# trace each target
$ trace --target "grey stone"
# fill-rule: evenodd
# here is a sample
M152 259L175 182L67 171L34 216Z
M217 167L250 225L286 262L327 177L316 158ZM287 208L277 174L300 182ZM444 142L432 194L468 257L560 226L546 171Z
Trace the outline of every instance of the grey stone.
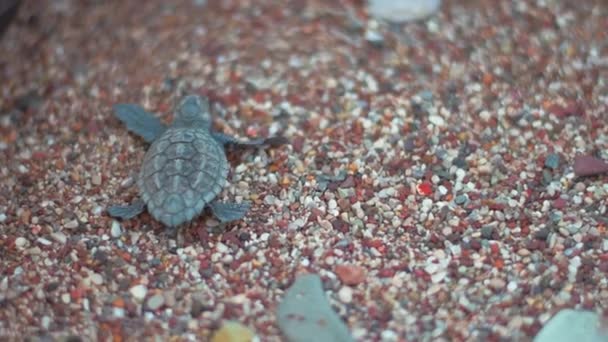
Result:
M438 10L441 5L441 0L369 0L369 12L373 17L397 23L412 21L425 18L431 15Z
M288 290L278 307L277 314L277 321L280 329L289 342L303 342L307 341L326 342L339 342L354 341L349 332L347 327L340 318L332 309L328 302L322 287L321 281L318 275L312 274L305 274L299 276Z
M583 311L568 309L564 309L559 312L550 320L544 326L534 339L534 342L569 342L573 341L580 342L603 342L608 341L608 330L600 327L602 326L607 327L606 321L603 325L600 318L596 313L588 311Z
M560 159L558 154L553 153L548 155L547 156L544 163L545 167L552 169L557 169L559 165Z

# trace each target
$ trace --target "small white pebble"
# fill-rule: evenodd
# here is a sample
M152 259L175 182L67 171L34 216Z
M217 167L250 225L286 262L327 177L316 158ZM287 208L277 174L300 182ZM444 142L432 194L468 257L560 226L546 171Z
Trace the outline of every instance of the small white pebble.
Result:
M480 112L479 115L482 120L486 122L490 120L491 116L490 112L484 110Z
M267 195L266 195L264 199L264 203L268 205L272 205L275 204L276 200L276 197L273 195L269 195L271 194Z
M96 273L93 273L90 277L91 282L97 285L99 285L103 284L103 278L100 274Z
M466 175L466 171L462 169L458 168L456 171L456 177L458 181L462 181Z
M65 244L67 241L67 237L64 233L59 231L60 232L55 232L51 233L51 237L56 241L62 244Z
M51 318L48 316L43 316L41 320L41 324L44 330L49 329L49 327L51 323Z
M431 199L427 198L425 198L422 202L422 206L421 210L424 212L428 212L432 207L433 206L433 202Z
M396 341L398 340L398 336L396 332L392 330L383 330L381 334L381 340L384 342L391 342Z
M499 278L492 278L489 282L489 286L495 289L496 290L500 290L504 288L505 286L505 282L503 279Z
M352 301L352 297L353 293L352 292L352 288L348 287L349 286L344 286L339 290L338 295L339 299L344 303L349 303Z
M69 293L65 293L61 295L61 299L64 304L69 304L71 302L71 298Z
M136 300L140 301L144 299L147 293L147 288L145 285L141 284L134 286L129 290L131 294Z
M330 199L328 203L328 207L331 211L332 210L337 208L337 203L334 199Z
M41 237L36 240L36 241L41 244L45 246L48 246L52 244L52 242L47 239Z
M125 314L125 312L123 308L118 307L114 307L113 310L113 316L117 317L118 318L123 318Z
M118 222L114 220L111 225L111 236L114 238L119 238L122 234L122 230L120 225L119 222Z
M165 300L162 294L155 294L148 299L146 304L147 304L148 309L152 310L152 311L156 310L161 307L164 303Z
M433 125L437 126L442 127L445 125L445 121L441 116L437 115L431 115L429 116L429 120Z
M3 213L1 213L0 216L0 223L2 223L6 221L7 216Z
M97 216L101 215L103 211L103 207L99 206L95 206L92 210L92 214L96 216Z
M128 178L122 181L120 185L121 188L127 188L134 184L134 180L133 177L128 177Z
M65 228L70 229L74 229L78 227L78 225L79 225L77 220L72 220L68 222L64 225Z
M22 237L19 237L15 239L15 246L18 248L24 248L29 242L28 240Z
M228 248L225 244L221 243L218 243L216 246L216 248L217 252L222 253L226 253L230 250Z

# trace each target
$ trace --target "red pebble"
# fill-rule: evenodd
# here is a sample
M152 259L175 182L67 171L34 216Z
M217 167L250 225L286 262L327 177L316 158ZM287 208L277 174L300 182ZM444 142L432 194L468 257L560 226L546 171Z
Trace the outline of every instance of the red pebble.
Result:
M335 268L335 272L342 283L346 285L356 285L361 283L365 280L366 276L365 269L359 266L351 265L337 265Z
M383 246L383 244L382 240L376 239L374 240L365 240L363 241L363 245L370 248L374 248L378 249L379 247Z
M576 175L581 177L588 176L592 176L608 172L608 162L602 160L591 156L577 156L574 161L573 169Z
M563 198L559 198L553 201L553 207L556 209L562 209L566 207L567 203Z
M378 277L383 278L393 277L395 274L396 273L394 269L390 268L385 268L378 271Z
M258 131L255 127L251 126L249 126L246 130L247 137L248 136L253 137L257 137L258 135Z
M432 193L433 192L432 185L430 182L422 182L422 183L418 185L417 189L419 193L426 196L430 196Z

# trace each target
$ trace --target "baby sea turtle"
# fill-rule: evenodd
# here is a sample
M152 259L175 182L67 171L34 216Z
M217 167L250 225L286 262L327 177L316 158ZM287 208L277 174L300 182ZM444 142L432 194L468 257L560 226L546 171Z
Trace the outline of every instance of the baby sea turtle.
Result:
M222 133L212 131L212 125L208 100L195 94L184 97L176 108L174 120L168 128L160 120L136 104L118 104L114 106L115 115L126 125L127 129L140 136L151 145L146 153L140 170L137 177L140 198L129 205L124 206L116 205L106 209L111 217L129 219L141 213L146 208L151 215L168 227L174 228L195 218L208 206L221 222L228 222L242 218L250 208L249 202L237 203L219 202L216 197L227 183L228 169L229 165L225 153L226 144L241 147L276 146L282 144L286 141L280 137L242 141Z

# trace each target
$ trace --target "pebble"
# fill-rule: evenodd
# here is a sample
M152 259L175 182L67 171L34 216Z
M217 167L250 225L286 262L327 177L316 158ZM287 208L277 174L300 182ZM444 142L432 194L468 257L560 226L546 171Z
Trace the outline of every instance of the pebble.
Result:
M486 225L481 228L481 234L482 238L489 240L492 239L493 234L494 230L493 226L487 225Z
M557 169L559 165L560 159L558 154L552 153L547 156L544 163L545 167L552 169Z
M328 205L328 209L333 210L337 208L337 203L334 199L330 199L332 200L329 200Z
M102 180L100 175L98 174L94 174L96 175L93 175L91 180L92 184L97 186L101 185Z
M222 327L215 332L210 342L250 342L254 340L255 335L248 327L244 326L238 322L232 321L228 321L223 323Z
M51 233L51 237L56 241L62 244L65 244L67 241L67 237L63 232L59 231L57 232L55 232Z
M67 229L74 229L78 227L79 225L78 221L76 220L72 220L68 222L63 226Z
M381 34L374 30L367 29L364 36L365 40L372 44L376 46L381 46L384 42L384 38Z
M51 319L50 317L45 315L46 316L43 316L41 320L41 324L43 328L44 329L48 329L51 323Z
M421 211L423 212L427 212L431 210L433 206L433 202L431 199L427 198L426 198L422 201L421 206Z
M61 295L61 299L64 304L69 304L71 302L71 298L69 293L64 293Z
M4 223L5 222L7 218L6 214L2 213L0 215L0 223Z
M111 225L111 230L110 232L112 237L115 238L119 238L122 234L122 230L119 222L114 220Z
M15 239L15 246L18 248L22 248L26 247L27 244L28 246L29 241L26 239L22 237L19 237Z
M349 303L352 301L353 293L353 289L347 286L343 286L338 292L338 296L340 300L344 303Z
M517 253L518 255L523 257L528 256L532 253L527 249L526 248L522 248L517 251Z
M342 341L346 342L350 341L354 341L347 327L338 315L334 312L327 299L319 276L315 274L303 274L298 276L289 289L285 292L284 296L278 306L276 315L279 328L285 336L288 341ZM316 323L323 320L323 326Z
M124 308L118 307L113 307L112 313L113 315L114 316L118 318L123 318L125 316L125 312Z
M546 240L550 232L550 231L548 228L544 227L534 233L534 238L540 240Z
M161 294L156 294L152 296L147 300L146 305L148 309L154 311L158 309L163 305L165 300L163 295Z
M595 312L569 309L561 309L552 319L548 321L534 339L534 342L563 342L576 341L597 342L608 341L608 331L600 329L600 318Z
M500 278L492 278L489 282L489 286L496 290L502 290L506 285L506 281Z
M121 188L127 188L131 187L134 183L134 178L132 177L128 177L128 178L122 181L120 185Z
M364 268L359 266L351 265L337 265L335 268L335 272L338 277L343 284L352 286L357 285L363 282L366 277L366 273Z
M441 127L445 126L445 121L442 116L436 115L430 115L429 118L429 120L433 125Z
M274 205L276 201L276 197L273 195L266 195L264 199L264 203L268 205Z
M41 237L36 240L36 241L41 244L45 246L48 246L52 244L52 242L47 239Z
M103 207L99 206L95 206L92 210L92 214L96 216L98 216L102 214L103 212Z
M597 175L603 173L608 172L608 162L602 160L591 156L577 156L574 161L574 165L573 167L575 175L580 177Z
M398 335L395 331L391 330L383 330L381 334L381 341L384 342L395 342L399 340Z
M131 287L129 291L134 298L139 301L142 301L145 297L147 293L147 288L144 284L141 284Z
M91 282L94 284L98 285L102 285L103 283L103 278L100 274L96 273L93 273L90 277Z
M463 194L462 195L458 195L454 200L454 201L457 205L461 205L465 204L468 200L468 196Z

